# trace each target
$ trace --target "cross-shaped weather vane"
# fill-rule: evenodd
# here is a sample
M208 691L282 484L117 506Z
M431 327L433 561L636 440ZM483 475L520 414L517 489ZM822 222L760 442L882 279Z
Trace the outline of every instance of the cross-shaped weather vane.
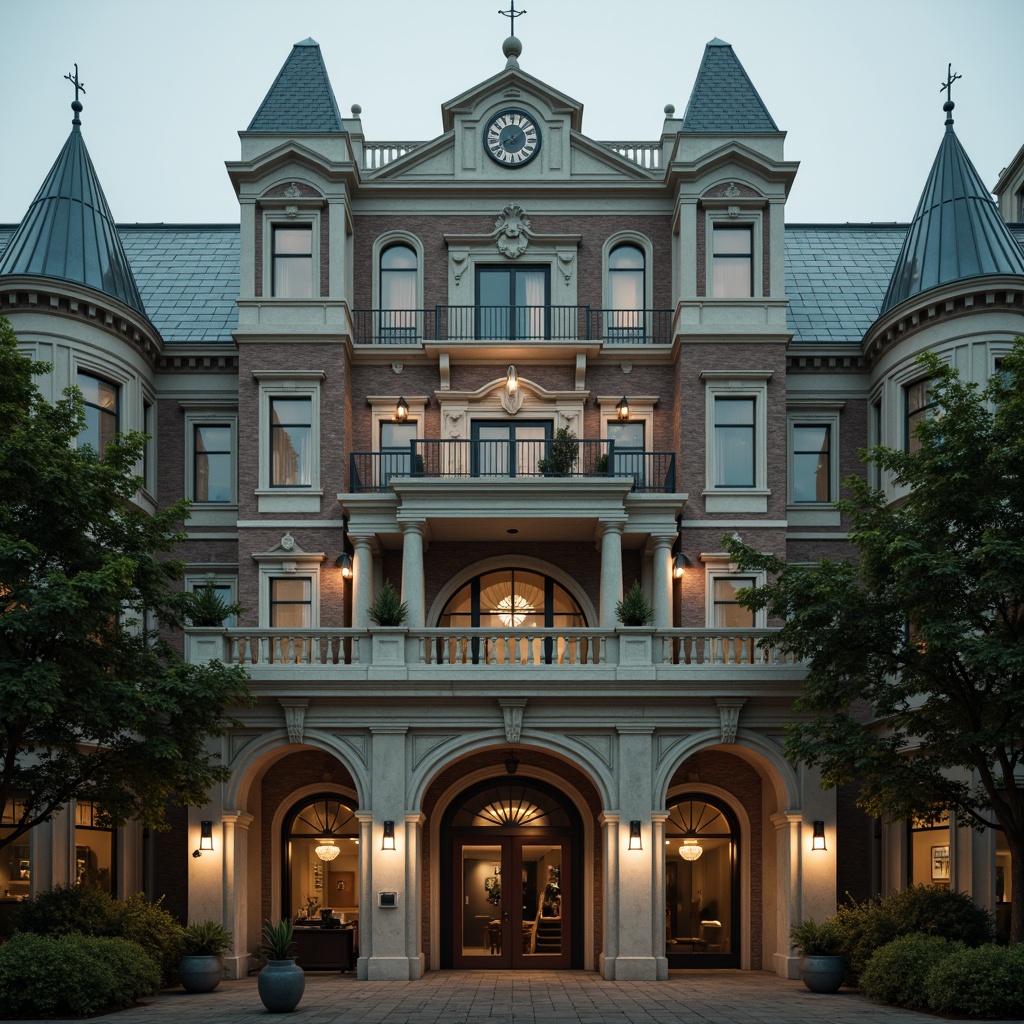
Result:
M498 13L502 15L510 18L511 26L510 35L515 36L515 29L514 24L516 17L520 17L528 12L524 10L516 11L514 4L514 0L510 0L510 9L506 11L499 10Z

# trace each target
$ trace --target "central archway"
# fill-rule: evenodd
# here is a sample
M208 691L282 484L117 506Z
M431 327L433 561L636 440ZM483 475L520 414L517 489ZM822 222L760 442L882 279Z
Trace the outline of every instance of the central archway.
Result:
M451 802L441 821L441 934L448 937L441 951L442 968L530 969L578 969L583 967L582 820L572 801L557 788L539 779L502 775L472 784Z

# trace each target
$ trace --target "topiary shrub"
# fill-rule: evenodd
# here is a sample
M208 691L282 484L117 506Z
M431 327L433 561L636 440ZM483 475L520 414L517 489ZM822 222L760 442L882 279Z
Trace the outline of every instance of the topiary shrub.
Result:
M178 966L182 953L182 927L160 904L163 899L151 904L143 894L136 894L124 902L116 900L104 891L88 886L58 886L36 896L20 905L12 923L17 930L38 935L57 936L73 934L123 938L137 942L159 968L163 986L176 984Z
M956 1017L968 1017L972 1019L1024 1019L1024 948L987 945L973 949L961 949L937 963L925 979L925 991L930 1011Z
M843 934L842 954L846 962L845 985L858 987L861 975L874 952L899 937L915 933L959 938L966 946L975 947L992 941L993 929L991 917L986 911L973 903L969 896L937 886L913 886L903 891L859 903L852 901L838 910L835 919Z
M368 616L375 625L387 627L400 626L406 621L408 613L408 603L401 601L397 590L389 580L385 580L368 609Z
M635 581L623 599L616 604L615 611L616 616L624 626L640 627L650 624L654 616L653 609L645 594L639 581Z
M876 951L868 962L860 978L860 991L869 998L881 1002L913 1009L925 1009L929 1006L924 983L935 966L953 954L966 948L961 941L950 941L938 936L917 934L899 937Z
M0 1003L5 1017L35 1019L59 1016L86 1016L131 1006L141 997L156 993L160 980L158 969L150 957L136 944L122 938L105 938L81 935L44 936L21 932L16 934L0 948Z

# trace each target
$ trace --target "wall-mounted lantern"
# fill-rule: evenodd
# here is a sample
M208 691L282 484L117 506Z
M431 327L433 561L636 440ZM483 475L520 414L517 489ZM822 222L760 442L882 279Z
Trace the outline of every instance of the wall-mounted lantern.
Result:
M214 851L212 832L213 822L210 820L202 820L201 824L200 845L192 854L194 858L199 858L204 851Z
M641 820L631 820L629 837L628 850L642 850L641 824Z
M396 849L395 844L395 829L393 820L385 820L383 824L383 837L381 849L385 851L393 851Z
M824 821L816 819L813 823L812 851L824 851L827 849L825 840Z

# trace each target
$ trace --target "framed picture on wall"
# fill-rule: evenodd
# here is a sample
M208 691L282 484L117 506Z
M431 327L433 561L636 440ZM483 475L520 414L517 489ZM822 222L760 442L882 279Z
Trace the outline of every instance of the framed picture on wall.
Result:
M949 860L949 846L931 846L931 877L932 881L949 881L950 877Z

